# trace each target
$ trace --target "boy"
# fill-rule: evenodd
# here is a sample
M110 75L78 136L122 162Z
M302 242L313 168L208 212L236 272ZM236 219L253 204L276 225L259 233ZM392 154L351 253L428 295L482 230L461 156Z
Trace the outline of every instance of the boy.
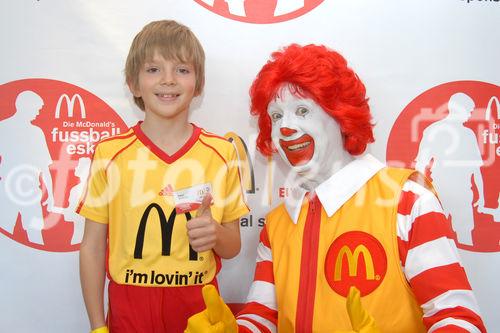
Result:
M198 40L188 28L174 21L165 20L150 23L136 36L130 48L125 67L126 81L137 105L145 112L144 120L125 133L102 141L96 147L86 191L77 210L87 220L80 251L80 270L82 290L93 333L109 332L126 333L182 332L190 315L203 309L200 287L208 283L217 285L215 277L221 266L220 258L232 258L240 251L239 218L249 211L242 196L236 153L231 143L188 122L188 109L193 98L201 94L204 83L204 51ZM108 289L109 307L107 323L104 316L103 297L105 267L110 281Z

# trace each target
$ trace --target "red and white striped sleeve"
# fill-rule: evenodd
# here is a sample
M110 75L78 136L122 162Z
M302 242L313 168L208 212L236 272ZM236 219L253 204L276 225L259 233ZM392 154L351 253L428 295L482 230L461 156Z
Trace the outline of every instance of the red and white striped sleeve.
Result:
M404 273L423 311L423 322L429 332L487 332L480 315L479 308L463 267L462 267L457 249L453 239L453 232L448 223L438 198L429 190L416 182L409 180L404 184L402 196L398 207L397 230L400 258Z
M250 333L276 333L277 319L278 315L274 280L272 256L269 240L266 227L264 227L260 234L260 241L257 250L257 259L254 280L251 286L245 307L242 310L237 316L237 321L239 328L239 332Z

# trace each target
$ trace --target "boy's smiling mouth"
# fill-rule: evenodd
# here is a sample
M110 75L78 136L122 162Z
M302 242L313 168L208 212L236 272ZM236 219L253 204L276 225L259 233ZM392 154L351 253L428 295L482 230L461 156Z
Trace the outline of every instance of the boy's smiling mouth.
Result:
M174 100L180 96L180 94L171 94L173 93L166 94L162 93L159 93L155 94L158 98L162 100L169 101Z

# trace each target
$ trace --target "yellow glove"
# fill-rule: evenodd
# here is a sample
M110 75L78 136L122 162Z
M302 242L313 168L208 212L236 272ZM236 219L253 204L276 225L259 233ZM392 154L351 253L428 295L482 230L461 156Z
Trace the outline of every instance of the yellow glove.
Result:
M95 329L90 332L91 333L109 333L108 328L105 326L101 327Z
M224 302L213 285L207 285L203 287L202 292L206 308L206 309L192 316L188 320L187 327L184 333L237 333L238 329L235 318L228 306Z
M359 290L355 287L351 287L346 301L346 306L353 330L351 331L336 331L333 333L382 333L379 329L375 324L373 317L370 316L363 307L361 303L360 294Z

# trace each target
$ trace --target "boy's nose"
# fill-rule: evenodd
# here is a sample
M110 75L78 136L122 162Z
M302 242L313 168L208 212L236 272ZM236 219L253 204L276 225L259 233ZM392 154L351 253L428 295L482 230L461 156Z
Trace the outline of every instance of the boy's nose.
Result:
M175 77L172 73L168 73L166 71L162 77L161 85L175 85L176 81L175 82Z

